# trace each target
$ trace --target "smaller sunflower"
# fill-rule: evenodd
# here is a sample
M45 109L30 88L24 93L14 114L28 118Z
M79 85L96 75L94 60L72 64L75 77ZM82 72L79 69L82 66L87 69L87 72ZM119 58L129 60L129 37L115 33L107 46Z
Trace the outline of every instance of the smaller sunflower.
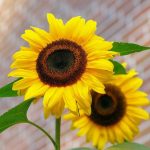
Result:
M125 141L131 141L138 132L138 125L142 119L146 120L150 118L148 112L139 107L141 106L145 106L150 104L149 100L147 98L147 94L143 92L138 90L142 84L142 80L134 75L138 74L133 69L126 75L118 75L114 76L114 80L106 84L105 83L106 94L100 94L96 92L92 91L92 99L91 110L92 112L90 116L86 115L81 111L80 116L76 116L70 113L70 114L65 115L65 119L69 120L69 119L73 121L72 126L74 128L79 128L78 136L86 135L87 141L92 141L93 145L99 149L103 149L106 143L109 142L113 144L117 142L117 143L121 143Z

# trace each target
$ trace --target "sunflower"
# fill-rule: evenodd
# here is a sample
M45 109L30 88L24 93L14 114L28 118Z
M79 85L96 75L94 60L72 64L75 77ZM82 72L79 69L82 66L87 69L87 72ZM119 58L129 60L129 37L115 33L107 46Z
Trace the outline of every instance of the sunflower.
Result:
M65 115L64 119L72 120L72 127L79 129L78 136L86 135L87 141L92 141L92 144L99 149L103 149L106 143L109 142L113 144L117 142L117 143L121 143L125 141L129 141L133 139L133 138L138 132L138 126L142 119L149 120L149 115L147 111L146 111L139 106L149 105L150 103L147 97L146 93L138 90L142 83L142 79L135 77L136 73L133 69L128 74L124 75L118 75L114 76L114 80L110 82L105 84L106 92L105 94L100 94L96 92L92 91L92 100L91 109L92 113L88 116L82 111L80 112L80 116L76 116L70 113Z
M86 114L91 114L90 104L91 106L91 97L88 89L92 89L97 92L101 93L105 93L104 86L102 82L106 82L107 80L111 79L113 71L113 65L108 59L112 58L116 53L108 50L112 49L112 42L105 41L102 37L95 35L96 27L96 22L92 20L85 21L81 16L74 17L64 24L62 20L57 18L52 14L48 14L47 17L49 25L49 32L36 27L32 27L23 34L22 38L29 43L29 47L21 47L19 51L14 54L13 57L14 61L11 66L14 70L7 76L18 77L22 79L13 84L13 90L21 90L25 91L25 100L32 98L40 97L44 97L43 102L45 117L47 117L51 114L59 118L65 107L76 113L78 112L78 107L82 108Z

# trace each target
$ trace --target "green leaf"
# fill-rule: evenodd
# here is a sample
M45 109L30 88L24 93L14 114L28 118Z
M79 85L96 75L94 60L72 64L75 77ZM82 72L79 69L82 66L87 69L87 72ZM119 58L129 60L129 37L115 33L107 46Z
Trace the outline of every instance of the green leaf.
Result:
M145 146L141 144L126 142L122 144L118 144L110 147L105 150L150 150L150 148Z
M29 100L23 102L15 107L11 109L7 112L0 116L0 133L1 133L6 129L16 124L23 123L28 123L27 114L28 109L31 104L33 100L33 99Z
M147 50L149 50L150 48L150 47L142 46L137 44L131 43L116 42L113 43L113 49L112 47L111 51L119 52L121 56L122 55L127 55L133 53L142 51Z
M123 65L118 62L114 60L109 60L113 63L114 67L114 71L113 69L115 75L120 74L126 74L126 70L123 66Z
M53 139L50 134L49 134L41 127L33 122L29 120L28 120L27 116L27 112L33 100L34 99L29 99L31 100L27 100L21 103L15 107L11 109L7 112L0 116L0 133L1 133L8 128L14 125L21 123L27 123L35 127L43 132L50 140L54 145L56 148L56 143Z
M94 149L83 147L78 147L80 148L75 148L69 150L94 150Z
M13 83L19 80L19 79L16 80L0 88L0 97L14 97L18 96L18 95L17 91L12 90Z

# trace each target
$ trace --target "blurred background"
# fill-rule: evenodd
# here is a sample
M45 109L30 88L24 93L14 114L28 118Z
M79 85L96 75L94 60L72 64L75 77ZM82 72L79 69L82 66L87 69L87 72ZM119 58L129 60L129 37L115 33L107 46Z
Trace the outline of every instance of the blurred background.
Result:
M144 45L150 46L150 0L0 0L0 87L14 79L6 78L10 70L9 66L12 60L11 57L14 52L18 50L21 45L27 45L20 37L24 30L32 26L36 26L48 30L48 24L46 18L46 12L52 12L58 17L62 18L66 21L73 16L80 15L87 19L95 19L98 23L97 35L98 34L111 41L120 41L133 42ZM0 134L0 150L53 150L53 147L45 135L35 128L25 124L21 124L13 127ZM150 51L146 51L141 53L131 55L123 57L121 61L125 60L129 65L129 67L135 67L140 73L140 77L144 79L144 84L142 89L150 94ZM75 135L76 131L70 131L70 123L62 121L62 125L61 140L62 150L67 150L72 147L85 146L90 145L85 142L85 138L80 138ZM45 121L43 117L42 107L42 103L38 102L37 104L30 107L29 118L31 119L44 128L54 136L54 118L52 117ZM141 131L134 141L150 146L150 121L141 123L140 128ZM9 98L0 100L0 114L21 102L24 98ZM150 107L146 108L150 113Z

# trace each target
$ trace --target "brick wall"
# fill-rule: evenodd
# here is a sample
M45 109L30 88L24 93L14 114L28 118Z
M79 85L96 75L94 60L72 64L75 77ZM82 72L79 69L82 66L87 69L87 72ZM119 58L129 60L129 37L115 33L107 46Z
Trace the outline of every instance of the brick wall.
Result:
M0 0L0 73L1 71L0 80L0 87L13 79L6 78L9 71L10 71L9 66L11 62L11 55L22 45L27 44L19 37L24 31L25 29L30 27L30 25L48 29L48 26L46 20L46 13L49 12L55 13L57 17L61 17L66 20L73 16L80 15L88 19L95 19L98 23L98 28L97 33L104 37L108 40L117 41L127 41L134 42L145 45L150 45L150 0L80 0L43 0L39 1L35 0ZM23 124L12 127L0 135L0 150L54 150L48 139L39 131L33 127ZM130 67L134 67L140 72L140 76L145 80L144 85L142 89L149 93L150 93L150 64L149 59L150 55L150 51L144 52L124 57L120 60L124 60L128 62ZM62 150L66 150L72 147L90 145L85 143L85 139L76 137L76 131L70 132L69 128L70 124L69 122L62 122ZM42 105L40 101L38 104L31 106L29 113L29 117L33 120L38 124L42 126L49 132L54 136L54 118L52 117L45 121L43 117L42 110ZM141 131L139 135L135 139L136 142L143 143L150 146L150 121L142 123L140 127ZM22 98L9 98L5 99L0 99L0 113L4 112L22 101ZM150 113L150 107L146 108Z

